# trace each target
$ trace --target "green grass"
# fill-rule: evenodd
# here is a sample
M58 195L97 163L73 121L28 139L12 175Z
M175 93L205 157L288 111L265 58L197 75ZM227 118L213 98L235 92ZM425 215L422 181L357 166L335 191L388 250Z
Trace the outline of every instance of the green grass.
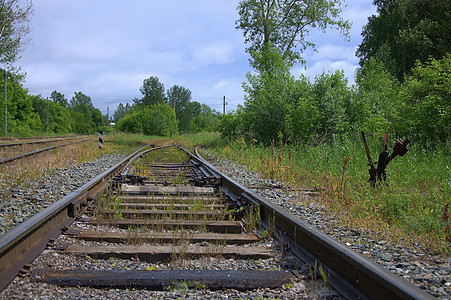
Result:
M233 143L225 146L220 143L210 149L218 157L230 159L244 165L266 178L281 180L290 185L321 188L323 193L317 200L333 211L341 215L343 222L350 226L369 229L383 238L393 238L398 241L419 242L431 252L450 252L450 241L446 241L446 227L451 223L449 219L443 221L444 208L451 198L451 146L430 152L419 149L413 145L411 150L403 157L396 157L389 165L387 169L388 184L371 188L367 181L369 177L367 161L362 143L343 140L333 145L322 144L318 146L300 145L264 147L256 144L247 144L241 139ZM375 161L383 147L371 147L379 143L369 142L372 157Z

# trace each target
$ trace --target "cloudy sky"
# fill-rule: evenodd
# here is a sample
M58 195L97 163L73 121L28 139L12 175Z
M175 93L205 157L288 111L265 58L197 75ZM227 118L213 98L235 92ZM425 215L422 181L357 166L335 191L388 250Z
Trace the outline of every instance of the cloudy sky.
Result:
M34 13L31 23L33 29L30 43L22 54L22 58L17 62L27 74L24 85L32 93L48 97L54 89L64 94L69 101L76 92L82 92L91 97L93 104L105 114L109 106L110 116L119 103L132 102L132 98L142 98L139 89L146 78L157 76L167 89L176 84L191 89L193 99L222 112L222 97L227 96L227 111L235 109L238 103L243 103L242 83L247 72L251 71L241 31L235 30L235 21L239 18L236 10L237 0L39 0L33 1ZM342 68L352 84L358 61L354 54L361 41L360 33L369 16L376 12L371 0L347 0L342 16L353 23L350 42L346 41L331 29L326 35L313 31L309 39L317 44L317 52L308 49L303 55L307 62L306 66L295 66L292 72L296 75L303 73L313 79L318 74Z

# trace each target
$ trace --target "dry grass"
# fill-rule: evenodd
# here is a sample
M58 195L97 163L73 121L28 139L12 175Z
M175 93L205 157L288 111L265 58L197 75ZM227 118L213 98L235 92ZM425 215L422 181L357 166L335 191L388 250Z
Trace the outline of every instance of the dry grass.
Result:
M451 253L451 227L447 207L450 198L449 179L449 152L439 150L434 153L424 153L420 150L412 149L405 157L394 160L388 168L389 185L381 185L375 188L370 188L367 182L368 177L367 162L360 143L344 143L340 145L321 145L317 147L297 146L264 147L245 144L243 139L229 145L213 149L216 157L220 159L226 158L247 166L249 170L256 171L261 177L283 181L285 186L289 186L295 190L308 186L321 190L321 195L313 200L316 205L321 206L338 216L341 224L349 228L363 229L377 240L389 240L395 244L412 245L421 245L428 253Z
M10 163L0 165L0 184L3 188L6 186L13 186L18 187L29 180L40 180L47 174L51 173L52 170L62 168L68 168L75 165L79 165L83 163L100 157L104 154L117 152L118 148L116 145L107 143L103 149L99 149L97 139L93 138L92 140L59 148L54 149Z

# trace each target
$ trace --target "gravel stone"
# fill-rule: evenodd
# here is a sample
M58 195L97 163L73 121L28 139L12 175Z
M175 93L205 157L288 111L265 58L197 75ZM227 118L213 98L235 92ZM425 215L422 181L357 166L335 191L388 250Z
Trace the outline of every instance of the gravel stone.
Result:
M216 167L235 180L279 206L286 209L310 225L319 229L352 249L420 287L439 299L449 299L451 294L451 258L431 255L424 252L418 244L404 245L391 245L389 241L379 240L368 231L360 228L346 228L339 223L339 218L322 206L315 203L314 194L291 191L284 187L283 183L261 178L254 172L248 171L245 167L226 160L214 162ZM27 277L23 279L17 277L0 295L0 299L134 299L251 299L259 298L300 299L317 298L315 291L323 290L322 286L314 286L300 282L274 290L262 289L244 292L232 290L221 291L176 289L165 291L119 290L97 290L86 288L65 288L39 283ZM28 189L15 188L0 191L0 194L7 195L9 200L0 204L0 234L20 223L20 219L25 220L53 202L69 193L123 158L119 155L107 155L98 160L68 169L55 170L46 174L42 182L31 182ZM84 267L88 269L144 269L148 268L171 269L180 267L180 265L169 263L150 264L143 261L114 259L108 260L88 260L71 256L58 254L52 251L47 250L34 261L32 267L65 269ZM281 269L300 268L294 257L280 255L270 259L251 261L229 260L209 258L186 261L184 267L194 269L270 269L276 266ZM60 236L55 243L73 242L70 237ZM78 222L79 229L86 229L88 225ZM326 299L333 299L337 297L328 293ZM276 241L265 241L266 246ZM91 242L77 241L88 244Z
M0 235L18 225L22 222L63 197L90 180L113 166L118 162L126 157L125 155L109 154L102 157L91 162L84 163L78 166L74 166L69 169L62 169L50 170L45 173L42 180L31 180L25 184L23 188L11 187L0 190L0 213L1 217L0 222Z

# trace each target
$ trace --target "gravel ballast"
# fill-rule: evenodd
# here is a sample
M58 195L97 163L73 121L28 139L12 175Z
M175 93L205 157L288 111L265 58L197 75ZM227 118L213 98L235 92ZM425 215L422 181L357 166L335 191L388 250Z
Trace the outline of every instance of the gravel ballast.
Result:
M245 186L260 187L252 190L270 201L286 209L306 222L335 238L342 243L410 281L440 299L449 299L451 291L451 277L450 258L425 254L416 244L409 247L392 244L388 241L372 238L370 233L364 230L342 227L337 217L329 213L324 207L317 205L311 196L296 192L290 192L279 188L283 184L268 180L262 179L242 166L226 161L215 162L220 170ZM16 280L0 294L1 299L118 299L128 298L139 299L155 298L160 299L253 299L260 297L267 299L290 299L309 298L314 296L303 283L275 290L263 289L246 292L233 291L185 290L181 288L171 291L160 292L127 290L95 290L87 288L62 288L35 282L28 278ZM68 169L60 169L48 174L41 182L32 182L24 189L17 188L1 192L10 196L2 203L0 218L0 234L19 224L36 213L64 196L115 164L124 157L120 155L106 155L97 160ZM258 268L269 269L283 265L290 266L290 257L278 257L256 262L232 260L220 260L215 258L190 261L188 267L193 269L204 268L206 264L211 269L241 268L252 269ZM33 268L40 267L68 268L73 264L77 264L72 257L66 258L48 250L44 255L33 262ZM86 266L95 269L112 268L123 269L147 269L150 265L143 262L117 259L109 261L92 261ZM173 265L163 263L152 266L159 269L171 269ZM70 238L63 236L58 239L62 241Z
M109 154L101 157L90 162L83 163L78 166L73 166L67 169L58 169L47 171L44 175L42 180L34 180L25 182L19 187L8 187L0 190L0 235L23 222L23 221L39 212L65 196L103 172L107 170L126 157L125 155Z

